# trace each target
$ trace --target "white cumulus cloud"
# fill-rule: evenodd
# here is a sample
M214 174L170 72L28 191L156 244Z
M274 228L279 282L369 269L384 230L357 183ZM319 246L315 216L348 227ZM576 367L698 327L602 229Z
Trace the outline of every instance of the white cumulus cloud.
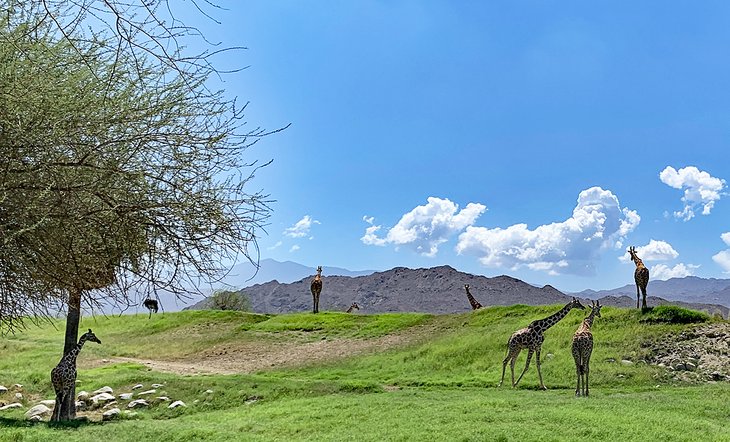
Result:
M620 206L618 198L611 192L598 187L593 187L580 192L572 216L564 221L539 226L531 230L524 224L517 224L504 228L467 227L465 232L460 235L456 250L460 254L470 254L478 256L481 263L488 267L497 267L515 270L524 266L534 270L545 271L551 274L567 274L590 275L595 274L595 263L601 250L606 248L619 246L624 236L635 229L640 221L640 217L636 212Z
M684 189L684 194L681 199L684 204L683 210L674 212L674 216L687 221L694 217L696 208L702 205L702 215L709 215L716 201L720 200L722 191L725 187L725 180L719 178L713 177L708 173L704 171L700 171L697 167L691 166L685 167L677 170L668 165L664 170L660 172L659 177L662 182L676 189Z
M289 250L289 253L291 253L295 252L300 249L300 246L295 244L294 246L293 244Z
M719 266L723 268L724 273L730 273L730 248L725 250L721 251L712 257L713 261L715 261ZM726 245L730 246L730 231L725 233L721 234L721 238Z
M284 230L284 235L293 238L299 238L307 236L313 224L321 224L319 221L315 220L309 215L305 215L302 219L297 222L292 226Z
M679 254L670 244L664 241L659 241L652 239L646 246L640 246L636 248L636 253L642 261L665 261L677 258ZM630 256L627 252L619 257L619 260L626 262L630 262Z
M462 231L467 227L472 225L479 216L486 210L486 206L478 203L470 203L463 209L459 211L459 206L448 199L429 197L426 205L418 206L409 212L403 215L396 225L389 229L385 235L381 237L377 233L382 229L382 225L375 225L373 217L364 216L363 220L370 224L361 240L364 244L383 246L389 244L397 246L408 246L422 255L431 257L437 254L439 246L445 242L452 236Z
M670 267L664 264L658 264L651 267L650 272L653 280L667 280L671 278L681 278L694 275L693 270L699 268L699 266L695 265L679 263L672 267Z

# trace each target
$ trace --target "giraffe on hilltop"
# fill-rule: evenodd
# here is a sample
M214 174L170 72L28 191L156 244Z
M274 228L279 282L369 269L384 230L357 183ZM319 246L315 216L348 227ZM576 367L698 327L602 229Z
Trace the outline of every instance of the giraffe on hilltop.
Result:
M320 294L322 290L323 283L321 277L322 270L322 266L318 266L316 275L313 279L310 286L310 290L312 294L313 298L313 313L319 313L319 304Z
M559 311L552 315L546 318L533 321L528 326L513 333L509 339L508 344L508 351L507 355L503 361L503 368L501 380L499 386L503 383L507 363L510 363L512 379L512 386L515 388L529 367L533 353L535 353L537 368L541 389L546 390L542 377L540 355L542 345L544 341L544 332L561 320L567 315L572 308L586 309L574 296L571 301L567 304ZM527 348L528 350L527 360L525 367L516 382L515 380L514 368L517 358L521 350Z
M482 308L483 306L474 298L470 292L469 288L470 288L469 284L465 284L464 287L466 291L467 297L471 306L472 310L476 310Z
M600 311L602 307L598 301L591 301L591 312L583 321L573 336L572 345L572 354L574 358L576 367L577 383L575 396L589 396L589 391L588 381L589 373L589 363L593 348L593 336L591 330L592 324L595 317L601 317Z
M647 309L647 304L646 300L647 294L647 287L649 280L649 270L643 263L636 253L635 247L631 246L628 251L632 260L636 266L634 277L637 290L637 308L639 308L640 289L642 294L642 309Z
M101 342L94 334L90 328L87 333L85 333L80 337L79 341L70 351L65 354L55 368L51 372L51 378L52 384L56 393L56 401L51 421L70 420L74 418L74 415L66 416L61 416L61 408L68 395L74 391L75 383L77 375L76 364L77 357L86 341L95 342L101 344Z
M347 309L346 313L352 313L355 311L360 309L359 305L355 302Z

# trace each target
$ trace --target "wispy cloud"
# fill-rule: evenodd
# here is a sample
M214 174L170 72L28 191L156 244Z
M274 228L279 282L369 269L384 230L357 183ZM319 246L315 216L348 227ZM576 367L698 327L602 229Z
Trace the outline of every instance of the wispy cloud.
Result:
M635 211L620 207L618 198L611 192L598 187L593 187L580 192L572 216L564 221L540 226L531 231L526 224L517 224L504 228L467 227L465 232L460 235L456 250L460 254L469 254L478 256L481 263L486 266L515 270L523 266L538 271L544 271L550 274L567 274L590 275L595 274L595 264L601 250L611 247L620 247L622 241L626 235L635 229L640 222L640 217Z
M278 241L277 243L272 246L268 247L267 246L267 250L274 250L283 245L283 243L282 241Z
M637 247L636 252L639 258L643 261L665 261L677 258L679 254L670 244L664 241L659 241L652 239L647 245ZM630 256L627 252L618 257L621 262L630 262Z
M725 250L721 251L712 257L713 261L715 261L724 271L724 273L730 273L730 248ZM730 232L726 232L721 235L721 238L726 245L730 247Z
M659 177L662 182L676 189L684 189L684 194L681 199L684 204L683 210L674 212L674 216L687 221L693 218L698 206L702 206L702 215L709 215L716 201L720 200L722 191L725 187L725 180L719 178L713 177L708 173L693 166L686 167L676 170L672 166L667 166L664 170L660 172Z
M658 264L650 268L650 272L653 280L665 280L673 278L680 278L694 275L693 271L700 267L697 265L687 265L680 263L672 267L670 267L664 264Z
M377 235L383 226L374 224L374 217L363 216L363 220L370 225L361 240L365 244L383 246L390 244L409 247L422 255L431 257L437 254L439 246L445 242L451 237L473 224L476 219L486 210L486 206L478 203L470 203L463 209L459 211L459 206L448 199L429 197L426 205L418 206L403 215L396 225L389 229L383 238Z
M298 221L292 226L284 230L284 235L293 238L301 238L309 235L310 230L313 224L321 224L319 221L315 220L309 215L305 215L302 219Z
M289 248L289 253L292 253L297 251L300 250L300 246L295 244L296 245L291 246L290 250Z

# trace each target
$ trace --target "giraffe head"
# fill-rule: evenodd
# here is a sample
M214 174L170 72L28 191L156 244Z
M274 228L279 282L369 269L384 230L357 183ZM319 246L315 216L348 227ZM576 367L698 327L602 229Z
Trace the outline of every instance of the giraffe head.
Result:
M468 291L470 287L469 284L465 284L464 287L464 288Z
M317 269L317 273L320 274L321 274L322 270L322 266L318 266Z
M87 331L81 338L85 341L90 341L95 342L99 344L101 344L101 342L92 331L91 329L88 329L88 333Z
M592 310L592 314L596 317L601 318L600 309L601 311L602 305L600 305L599 301L591 301L592 305L591 306Z
M628 252L630 255L632 261L635 262L640 261L636 253L635 247L631 245L628 251Z
M576 297L573 297L571 301L568 305L568 309L578 308L582 310L585 309L585 308Z
M360 308L359 306L355 301L351 306L350 308L354 310L359 310Z

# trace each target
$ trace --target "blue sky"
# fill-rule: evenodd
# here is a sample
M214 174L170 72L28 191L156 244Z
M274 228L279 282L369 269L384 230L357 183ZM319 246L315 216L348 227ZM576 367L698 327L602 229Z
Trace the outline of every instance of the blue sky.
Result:
M224 1L227 11L212 11L220 26L196 15L194 21L212 40L248 48L216 61L221 67L250 66L238 74L225 77L225 91L249 102L248 124L272 129L292 123L286 131L266 138L249 151L252 158L275 161L256 175L251 189L262 189L275 199L271 221L259 242L262 257L346 268L384 270L395 266L426 267L447 264L460 270L488 276L507 274L535 284L550 284L564 291L611 288L633 282L634 265L625 259L627 246L634 244L656 280L675 276L730 277L730 163L727 159L730 142L730 2L638 2Z

